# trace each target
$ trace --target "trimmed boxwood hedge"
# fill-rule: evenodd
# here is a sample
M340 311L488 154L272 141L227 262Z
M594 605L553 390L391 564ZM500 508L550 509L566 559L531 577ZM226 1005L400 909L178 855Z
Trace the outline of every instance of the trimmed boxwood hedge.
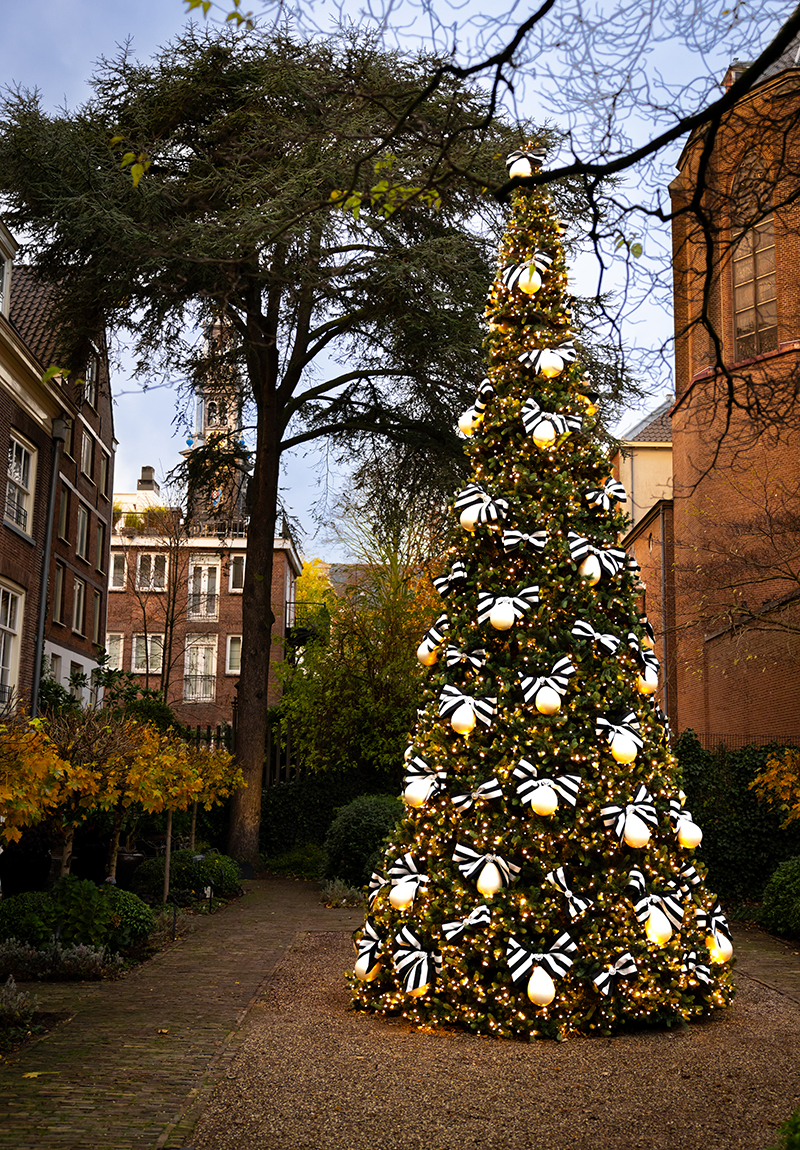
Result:
M800 938L800 855L780 864L766 886L759 921L769 931L792 938Z
M189 849L175 851L171 856L170 871L170 894L187 904L203 898L206 888L212 886L214 897L225 899L236 897L241 891L239 866L233 859L217 852L207 852L201 855ZM165 860L163 856L144 861L137 869L134 876L134 886L137 893L151 904L160 903L163 895Z
M367 884L380 855L383 842L390 835L404 814L404 804L392 795L364 795L352 801L338 812L331 825L325 840L326 859L324 877L330 880L339 879L350 887L359 888Z

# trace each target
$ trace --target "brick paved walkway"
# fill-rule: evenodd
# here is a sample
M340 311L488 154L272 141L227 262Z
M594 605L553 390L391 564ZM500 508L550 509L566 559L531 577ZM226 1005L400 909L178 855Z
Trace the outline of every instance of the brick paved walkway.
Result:
M313 884L273 879L245 883L246 896L209 918L198 918L196 932L118 982L77 984L55 983L33 987L43 1010L70 1014L69 1020L0 1066L0 1146L9 1150L145 1150L186 1147L209 1087L224 1074L237 1045L231 1041L280 960L304 932L350 932L362 921L361 911L324 909ZM800 1001L800 946L781 943L758 931L736 931L737 972Z

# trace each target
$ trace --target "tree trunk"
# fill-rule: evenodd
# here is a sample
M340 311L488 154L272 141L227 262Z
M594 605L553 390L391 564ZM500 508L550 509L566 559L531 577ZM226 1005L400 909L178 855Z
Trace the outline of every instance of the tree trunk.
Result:
M167 816L166 842L165 845L165 866L162 903L166 904L169 895L170 881L171 848L172 828L172 810L170 809Z
M257 420L258 431L255 467L248 488L249 520L245 577L242 606L242 664L238 695L237 758L247 785L235 792L232 798L228 853L239 861L258 862L263 772L266 741L271 638L274 619L271 602L274 543L278 496L280 432L275 407L274 390L264 387Z
M195 847L196 831L198 803L199 802L195 801L192 806L192 812L189 849L194 851Z
M124 809L120 808L115 811L112 826L112 833L109 848L107 864L107 877L116 879L116 872L118 852L122 826L124 819L125 813Z
M70 874L74 840L75 828L71 826L65 829L61 863L60 876L64 876Z

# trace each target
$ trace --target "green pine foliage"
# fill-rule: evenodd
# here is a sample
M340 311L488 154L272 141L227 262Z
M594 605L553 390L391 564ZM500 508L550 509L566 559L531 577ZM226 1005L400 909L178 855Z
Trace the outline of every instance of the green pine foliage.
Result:
M473 485L457 496L453 508L465 529L442 581L442 614L424 640L419 656L433 666L407 755L406 800L410 808L369 885L370 914L357 942L355 1005L383 1013L399 1013L418 1024L458 1024L489 1035L525 1038L616 1031L628 1024L669 1024L705 1017L732 997L728 924L683 841L696 830L682 807L676 765L653 694L654 661L648 624L638 611L638 573L616 547L624 521L598 438L585 373L570 351L571 325L560 225L546 197L517 190L487 309L488 382L480 387L469 447ZM533 295L503 281L503 270L533 259L539 264L542 285Z

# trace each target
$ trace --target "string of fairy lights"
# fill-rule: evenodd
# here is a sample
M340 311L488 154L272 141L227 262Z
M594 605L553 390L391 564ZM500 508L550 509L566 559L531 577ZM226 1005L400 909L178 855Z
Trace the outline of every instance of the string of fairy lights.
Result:
M543 157L532 147L509 157L508 171L519 182L488 301L487 374L459 425L468 442L472 479L453 501L464 536L437 585L443 610L421 641L417 657L430 669L425 700L407 750L404 798L408 810L368 887L369 917L356 936L354 1003L362 1009L402 1015L421 1025L459 1024L489 1035L525 1037L614 1032L624 1024L696 1019L731 1001L731 931L692 856L703 835L685 808L664 718L655 701L659 670L652 628L639 610L639 570L619 545L626 495L592 432L598 411L571 333L561 229L547 196L524 187Z

